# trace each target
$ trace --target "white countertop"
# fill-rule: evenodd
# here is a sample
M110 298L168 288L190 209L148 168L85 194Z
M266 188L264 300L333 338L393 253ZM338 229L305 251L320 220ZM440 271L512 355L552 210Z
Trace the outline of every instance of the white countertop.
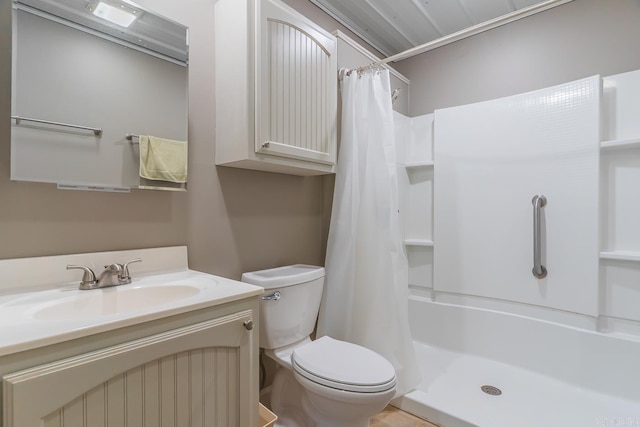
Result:
M158 274L151 276L133 278L131 284L108 288L91 290L78 290L78 281L53 289L34 292L26 292L0 296L0 356L36 348L158 319L195 310L218 305L262 294L262 288L245 283L186 269L178 272ZM100 312L100 307L94 310L93 306L87 308L88 301L94 303L102 296L108 296L104 301L122 301L143 288L169 286L175 287L188 284L191 294L174 300L157 302L151 307L131 305L117 313ZM57 311L55 306L63 308L73 306L80 310ZM58 315L50 317L42 314L52 311ZM143 289L143 294L152 295ZM82 314L92 312L90 316Z

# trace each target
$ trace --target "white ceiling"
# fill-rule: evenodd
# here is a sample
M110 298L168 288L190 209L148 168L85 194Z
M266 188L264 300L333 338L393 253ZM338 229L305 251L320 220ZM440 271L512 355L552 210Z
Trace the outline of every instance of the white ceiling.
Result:
M532 0L310 0L332 16L385 55L389 56L457 32L464 29L525 8L548 1Z

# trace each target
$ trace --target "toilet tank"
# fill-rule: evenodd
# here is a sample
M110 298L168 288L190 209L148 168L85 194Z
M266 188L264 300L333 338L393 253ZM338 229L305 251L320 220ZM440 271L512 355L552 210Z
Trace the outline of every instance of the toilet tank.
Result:
M259 346L266 349L275 349L289 345L309 336L314 329L321 301L325 272L324 267L299 264L251 272L243 273L241 281L263 287L265 291L260 304L260 339Z

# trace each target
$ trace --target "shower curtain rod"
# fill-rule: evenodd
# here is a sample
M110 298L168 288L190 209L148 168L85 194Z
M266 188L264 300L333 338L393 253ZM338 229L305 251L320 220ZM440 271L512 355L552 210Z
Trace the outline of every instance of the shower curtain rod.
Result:
M342 68L338 70L338 79L341 83L342 79L343 81L344 75L350 76L352 71L354 71L354 70L354 69L350 69ZM391 95L392 105L395 104L395 103L399 96L401 91L401 88L397 88L392 91ZM361 67L356 69L355 69L358 72L363 72L365 67Z
M403 60L442 46L488 30L560 5L574 0L548 0L538 4L527 7L462 30L404 51L356 69L357 73L384 65L388 63Z

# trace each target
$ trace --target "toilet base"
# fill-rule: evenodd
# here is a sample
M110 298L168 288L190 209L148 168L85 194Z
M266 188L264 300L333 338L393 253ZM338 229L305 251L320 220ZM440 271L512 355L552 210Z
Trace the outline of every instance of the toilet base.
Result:
M271 410L279 417L274 427L315 427L304 412L302 401L302 396L304 391L288 369L279 366L276 372L271 389Z
M392 398L395 392L395 387L387 392L354 394L347 392L335 391L339 394L335 400L326 396L325 393L319 394L320 390L312 391L317 387L322 387L314 383L306 384L306 379L295 376L291 370L285 367L279 366L276 372L271 389L271 409L279 418L275 427L368 427L370 417L383 410Z

